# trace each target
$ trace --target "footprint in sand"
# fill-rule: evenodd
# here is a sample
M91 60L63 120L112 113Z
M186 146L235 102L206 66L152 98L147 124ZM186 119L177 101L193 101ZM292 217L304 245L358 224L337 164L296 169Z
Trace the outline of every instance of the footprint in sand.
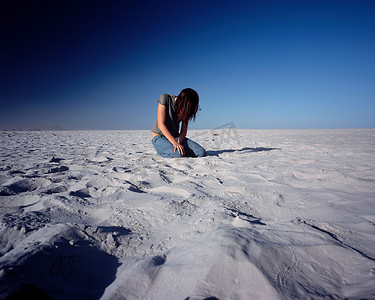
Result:
M130 173L132 172L128 167L124 167L116 166L111 169L116 172Z
M59 167L51 168L47 173L51 174L52 173L57 173L64 172L69 170L69 167L65 166L57 166Z
M232 186L228 188L227 188L225 192L226 194L234 196L232 195L245 195L246 193L246 188L242 186Z
M52 163L58 163L63 160L65 159L61 158L54 157L49 161Z
M108 179L103 176L95 175L97 176L93 176L86 184L86 187L92 187L96 189L104 188L108 186L109 186L110 183Z
M161 187L157 187L149 189L146 191L148 192L160 194L161 193L173 194L180 197L185 198L187 198L191 196L191 193L183 189L176 188L172 187L164 186L159 186Z
M109 157L103 156L96 156L98 157L93 157L88 159L88 162L95 163L102 163L112 161L113 159Z
M2 218L2 222L6 227L19 229L24 228L25 232L26 233L30 231L36 230L40 228L45 226L46 224L50 222L50 220L47 216L42 213L38 211L31 211L33 212L28 212L25 214L20 215L18 214L7 214Z
M67 191L67 188L65 186L61 185L60 186L56 186L48 189L43 193L47 194L51 194L62 193Z
M5 187L0 191L0 195L2 196L6 196L15 195L27 192L33 191L42 187L48 184L49 184L50 181L46 179L40 178L26 178L15 182L10 185Z
M72 196L78 197L83 199L88 198L92 197L91 196L89 191L88 188L84 188L76 191L71 191L70 194Z

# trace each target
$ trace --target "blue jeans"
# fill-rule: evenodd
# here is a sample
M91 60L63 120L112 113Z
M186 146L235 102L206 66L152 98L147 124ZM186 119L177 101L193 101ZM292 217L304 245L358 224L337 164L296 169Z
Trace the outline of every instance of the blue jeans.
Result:
M197 143L187 138L183 139L182 145L185 151L185 154L179 154L177 150L174 153L174 148L171 142L164 136L159 135L152 138L152 143L157 152L160 156L168 158L189 157L201 157L206 156L206 152L204 148ZM176 142L178 139L176 137Z

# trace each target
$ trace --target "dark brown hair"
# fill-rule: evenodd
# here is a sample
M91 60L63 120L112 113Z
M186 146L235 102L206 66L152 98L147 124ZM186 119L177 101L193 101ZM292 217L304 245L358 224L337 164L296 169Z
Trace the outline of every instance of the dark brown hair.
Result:
M177 97L175 105L175 109L178 119L179 120L187 123L191 120L195 121L197 110L198 112L199 106L199 97L198 93L194 90L190 88L185 88L187 89L183 89Z

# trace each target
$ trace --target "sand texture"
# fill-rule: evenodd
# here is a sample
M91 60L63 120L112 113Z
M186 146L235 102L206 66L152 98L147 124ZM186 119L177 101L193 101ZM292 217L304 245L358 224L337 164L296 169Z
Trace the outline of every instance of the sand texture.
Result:
M207 148L209 156L202 158L167 159L157 156L152 146L149 131L92 131L0 132L0 298L34 296L40 299L261 299L375 299L375 129L307 130L246 130L222 129L190 131L188 136Z

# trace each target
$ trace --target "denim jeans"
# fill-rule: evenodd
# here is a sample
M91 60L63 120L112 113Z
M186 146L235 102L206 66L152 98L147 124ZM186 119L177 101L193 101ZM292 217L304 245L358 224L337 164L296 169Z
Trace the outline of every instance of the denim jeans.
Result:
M182 145L185 151L185 154L179 154L177 150L174 153L174 148L171 142L164 136L159 135L152 138L152 143L157 152L160 156L168 158L189 157L202 157L206 155L205 149L197 143L187 138L183 139ZM176 137L176 142L178 139Z

